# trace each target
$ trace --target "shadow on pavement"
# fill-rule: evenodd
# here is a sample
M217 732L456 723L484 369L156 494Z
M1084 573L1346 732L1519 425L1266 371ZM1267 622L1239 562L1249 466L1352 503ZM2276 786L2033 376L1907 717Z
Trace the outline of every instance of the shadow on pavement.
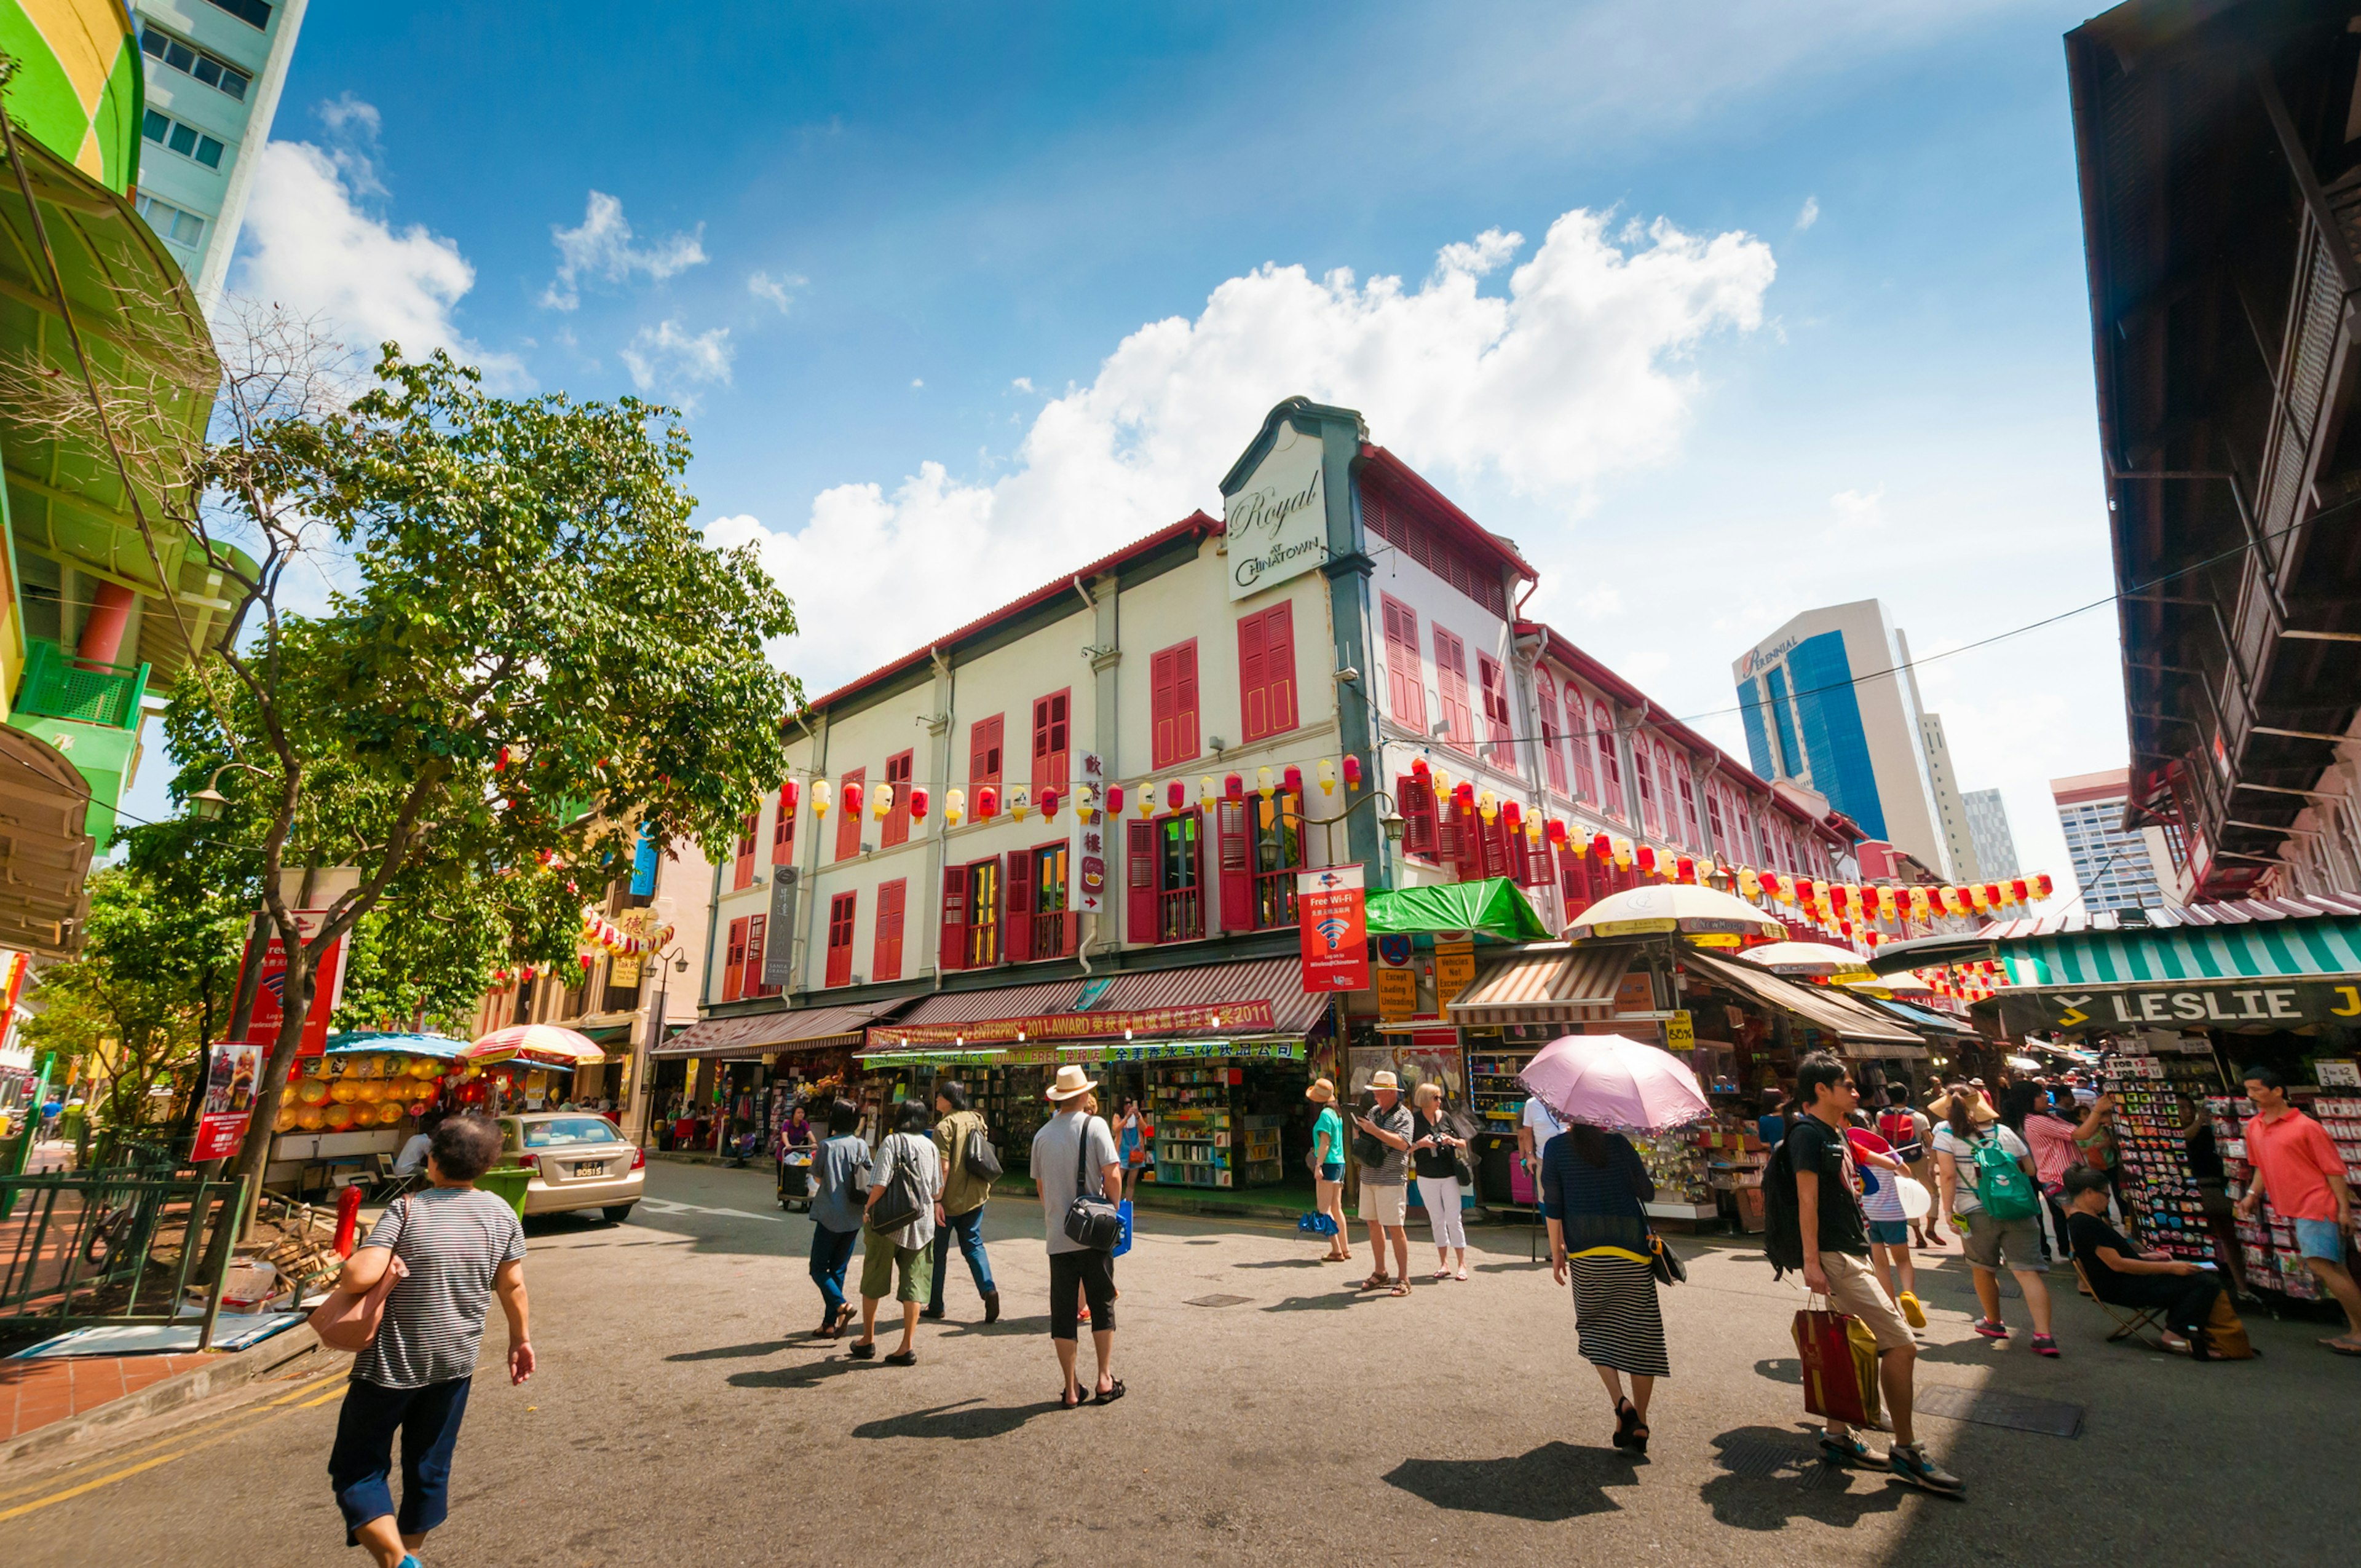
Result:
M950 1338L1046 1335L1052 1321L1047 1313L1037 1316L1018 1318L1005 1317L989 1325L980 1322L947 1322L930 1337Z
M1341 1291L1317 1296L1293 1296L1261 1310L1267 1312L1285 1312L1347 1310L1361 1299L1361 1291ZM1370 1299L1386 1299L1381 1292L1370 1292Z
M1231 1266L1235 1268L1255 1270L1267 1269L1320 1269L1325 1266L1323 1258L1313 1257L1273 1259L1236 1263Z
M1543 1522L1555 1522L1621 1508L1604 1488L1638 1485L1637 1460L1611 1449L1582 1448L1561 1441L1546 1443L1521 1455L1495 1459L1464 1460L1408 1459L1384 1476L1385 1481L1439 1508Z
M1032 1406L970 1409L977 1400L972 1399L863 1423L851 1428L852 1436L870 1439L902 1437L969 1441L1003 1436L1019 1428L1038 1414L1062 1409L1058 1400L1047 1400Z
M1766 1358L1754 1363L1755 1375L1769 1380L1801 1387L1802 1378L1799 1361L1794 1358Z
M672 1363L690 1363L714 1360L760 1357L788 1348L796 1342L793 1340L774 1340L737 1345L716 1347L668 1355L664 1359Z
M1850 1471L1820 1463L1811 1436L1788 1428L1741 1426L1713 1438L1723 1472L1699 1488L1699 1498L1710 1508L1717 1522L1738 1529L1763 1531L1781 1530L1798 1518L1840 1527L1851 1527L1869 1515L1895 1511L1906 1488L1878 1473Z
M842 1357L766 1370L742 1372L730 1375L725 1381L731 1387L751 1389L792 1389L811 1387L827 1379L857 1370L874 1369L879 1363L857 1363Z

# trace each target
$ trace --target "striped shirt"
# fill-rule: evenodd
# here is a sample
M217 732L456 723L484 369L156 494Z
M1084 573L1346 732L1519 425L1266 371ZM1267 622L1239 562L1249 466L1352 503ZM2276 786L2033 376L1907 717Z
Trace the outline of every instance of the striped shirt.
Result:
M410 1271L389 1293L379 1333L355 1359L354 1377L386 1388L407 1389L471 1376L479 1350L496 1276L501 1265L526 1255L522 1225L509 1202L494 1194L471 1189L437 1188L411 1194L391 1205L361 1245L391 1249Z

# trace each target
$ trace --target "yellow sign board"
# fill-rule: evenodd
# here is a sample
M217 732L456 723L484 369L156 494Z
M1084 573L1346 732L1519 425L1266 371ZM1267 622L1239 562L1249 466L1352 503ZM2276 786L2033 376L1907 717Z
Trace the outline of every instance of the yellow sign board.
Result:
M1375 973L1379 1018L1384 1022L1406 1020L1416 1016L1418 1010L1418 985L1416 970L1409 968L1380 968Z
M1692 1014L1686 1009L1672 1012L1664 1021L1667 1048L1682 1051L1693 1050L1697 1045Z
M1476 967L1473 942L1449 943L1435 946L1435 976L1438 1007L1445 1006L1474 980Z

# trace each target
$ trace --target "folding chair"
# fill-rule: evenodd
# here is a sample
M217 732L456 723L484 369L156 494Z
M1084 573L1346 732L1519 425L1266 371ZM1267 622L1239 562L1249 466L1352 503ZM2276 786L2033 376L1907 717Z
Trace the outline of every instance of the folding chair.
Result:
M369 1179L369 1201L383 1205L420 1187L424 1179L423 1168L408 1174L398 1174L393 1170L397 1157L380 1152L374 1156L374 1168Z
M2073 1266L2079 1280L2091 1298L2117 1326L2107 1337L2107 1343L2131 1340L2153 1350L2164 1352L2169 1349L2162 1341L2158 1324L2166 1310L2165 1307L2126 1307L2109 1302L2099 1297L2078 1257Z

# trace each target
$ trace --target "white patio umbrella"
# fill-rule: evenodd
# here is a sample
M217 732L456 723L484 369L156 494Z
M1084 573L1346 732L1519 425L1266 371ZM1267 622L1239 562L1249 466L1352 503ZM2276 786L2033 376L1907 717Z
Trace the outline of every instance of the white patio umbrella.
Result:
M1663 934L1784 937L1787 929L1779 920L1732 894L1699 885L1676 883L1644 886L1613 894L1588 906L1565 933L1571 941Z

